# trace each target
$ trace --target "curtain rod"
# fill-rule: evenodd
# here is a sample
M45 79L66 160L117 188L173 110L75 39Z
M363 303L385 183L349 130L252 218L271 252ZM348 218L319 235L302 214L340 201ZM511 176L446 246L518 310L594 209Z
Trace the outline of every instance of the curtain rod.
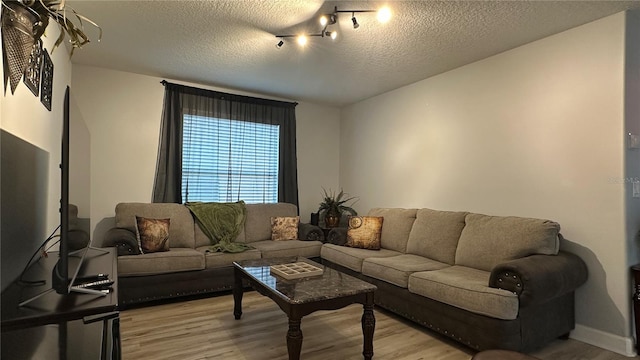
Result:
M251 96L228 93L214 90L198 88L196 87L180 84L172 83L165 80L159 81L163 86L172 85L180 86L185 88L197 90L210 92L222 95L223 96L229 96L240 97L248 99L253 99L261 101L266 101L279 103L296 106L298 105L298 102L291 102L278 100L268 99Z

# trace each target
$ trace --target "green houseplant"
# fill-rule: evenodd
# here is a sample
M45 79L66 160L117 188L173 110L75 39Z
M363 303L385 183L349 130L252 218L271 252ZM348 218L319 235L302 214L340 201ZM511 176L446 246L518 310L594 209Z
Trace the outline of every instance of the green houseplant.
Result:
M351 197L341 189L337 195L331 190L328 191L323 188L323 200L320 204L319 210L320 218L324 218L325 226L331 228L339 226L341 218L344 212L350 213L352 215L357 215L357 212L349 205L347 203L354 200L357 200L357 197Z

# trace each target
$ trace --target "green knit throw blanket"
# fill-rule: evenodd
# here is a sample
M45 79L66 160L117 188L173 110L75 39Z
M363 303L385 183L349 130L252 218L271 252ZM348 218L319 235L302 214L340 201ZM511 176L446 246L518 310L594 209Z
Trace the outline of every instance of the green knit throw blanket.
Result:
M246 207L243 201L232 203L220 203L190 202L185 204L193 214L199 226L203 232L210 240L212 245L210 249L216 252L238 253L254 248L246 244L234 242L244 227L246 216Z

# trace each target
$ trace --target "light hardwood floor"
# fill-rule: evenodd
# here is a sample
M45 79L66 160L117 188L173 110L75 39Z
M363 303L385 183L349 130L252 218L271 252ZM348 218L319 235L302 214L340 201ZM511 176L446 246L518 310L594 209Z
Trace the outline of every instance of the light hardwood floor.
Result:
M122 351L124 360L167 359L213 359L264 360L287 359L286 336L288 325L286 316L271 300L252 291L244 294L242 319L237 321L232 316L233 298L229 295L146 307L123 311L120 316L121 320ZM388 312L376 309L376 327L374 337L374 359L411 360L467 360L472 357L473 351L451 342ZM363 306L355 304L340 310L316 312L302 319L302 329L304 338L301 358L307 360L362 359L362 332L360 322ZM621 360L630 358L573 340L559 340L532 354L543 360Z

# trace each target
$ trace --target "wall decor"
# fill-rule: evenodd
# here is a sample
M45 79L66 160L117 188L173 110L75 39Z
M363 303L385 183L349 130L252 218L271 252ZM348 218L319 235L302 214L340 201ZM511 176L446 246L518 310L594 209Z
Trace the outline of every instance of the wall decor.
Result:
M41 74L41 68L43 56L42 55L43 48L42 41L38 39L34 44L30 55L27 63L27 67L24 74L23 80L25 84L31 91L35 96L39 95L40 80Z
M42 56L41 86L40 93L40 97L41 101L48 110L51 111L52 92L53 78L53 74L54 66L52 61L46 49L43 49Z

